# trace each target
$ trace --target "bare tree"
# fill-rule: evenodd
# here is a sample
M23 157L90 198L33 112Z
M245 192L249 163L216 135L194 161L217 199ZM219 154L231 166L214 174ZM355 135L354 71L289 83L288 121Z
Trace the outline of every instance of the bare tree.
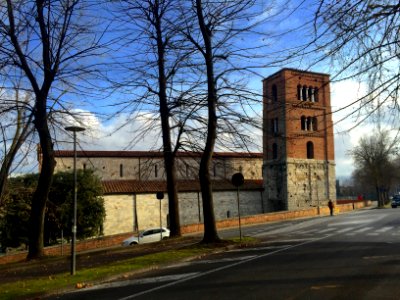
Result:
M374 115L380 117L387 109L393 113L392 123L396 124L399 113L399 100L400 76L398 71L400 47L400 37L398 29L400 25L400 6L398 1L385 1L373 0L363 1L359 0L355 1L347 0L343 1L319 0L313 24L315 33L312 41L306 47L306 52L314 56L316 62L331 60L334 67L332 80L358 79L368 85L368 91L354 103L349 103L349 107L359 101L360 109L353 111L348 115L359 115L357 125Z
M12 91L7 91L3 89L3 92L0 98L1 105L0 111L0 115L2 118L2 122L0 123L0 127L2 138L3 149L1 152L3 153L3 157L1 161L0 174L0 205L7 184L7 180L13 164L19 150L31 132L32 126L32 119L33 115L30 110L29 103L31 98L29 94L21 95L22 91L19 90L18 85L15 85ZM9 119L8 123L3 121Z
M123 16L118 11L118 17L122 19L131 37L125 40L131 54L123 58L129 61L121 66L128 67L129 78L124 81L119 81L117 85L137 89L136 94L129 96L131 100L127 108L135 112L143 104L146 108L153 107L155 112L153 122L143 129L142 136L149 130L155 130L158 124L161 124L162 146L167 185L171 236L181 236L180 223L176 167L176 153L180 148L183 129L188 118L184 116L190 114L191 110L185 103L186 87L178 91L179 81L178 77L183 75L181 70L188 64L190 51L182 50L182 43L179 38L179 32L175 26L180 15L175 1L169 0L155 0L135 1L121 1ZM177 113L177 109L181 111L185 107L187 108L185 113ZM184 85L189 86L188 80ZM142 49L139 54L138 48ZM179 115L179 120L175 119Z
M99 39L104 37L101 31L95 32L90 31L94 24L94 19L87 16L95 4L98 13L99 3L95 2L73 0L47 1L15 1L7 0L0 3L0 61L4 62L4 66L1 71L4 77L14 74L13 70L19 70L24 74L21 83L26 90L31 91L34 96L33 113L33 124L38 136L42 157L40 173L38 184L32 200L30 223L29 251L28 258L36 258L43 255L43 231L45 206L52 180L55 164L53 147L55 141L51 134L48 117L50 109L63 109L63 104L57 100L67 89L71 95L84 95L86 90L92 88L93 82L88 82L87 77L94 70L99 73L98 65L89 61L88 57L96 52L100 55L100 46Z
M361 138L358 145L350 152L355 162L356 169L353 175L358 178L358 180L364 183L375 187L379 207L382 207L388 199L388 193L393 182L392 178L396 177L397 169L395 163L395 158L397 157L398 151L397 142L398 144L398 138L391 138L388 131L379 131L370 136L366 136Z
M203 135L204 145L196 145L202 149L199 173L199 177L203 203L204 229L203 242L207 243L218 242L220 239L217 232L214 211L212 180L210 172L214 150L219 140L225 149L240 148L246 148L251 140L246 134L247 130L240 130L247 126L257 126L257 119L251 110L257 107L257 96L250 88L246 87L244 78L254 71L253 61L257 56L253 50L261 45L256 44L244 46L246 35L254 34L253 29L259 24L248 20L257 20L260 16L252 10L257 1L209 1L195 0L191 9L183 5L181 10L186 11L185 25L181 25L182 33L194 47L198 55L197 59L196 70L204 79L205 92L198 91L198 98L204 97L204 110L192 117L196 122L198 131Z

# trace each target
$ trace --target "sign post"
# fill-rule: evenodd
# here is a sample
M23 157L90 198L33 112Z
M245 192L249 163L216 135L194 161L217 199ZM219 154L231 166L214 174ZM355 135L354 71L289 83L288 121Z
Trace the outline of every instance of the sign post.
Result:
M238 216L239 224L240 242L242 239L241 223L240 208L239 191L239 187L243 185L244 181L244 177L242 173L235 173L232 177L232 179L231 180L233 185L237 187L237 198Z
M159 201L159 208L160 224L160 229L161 241L163 237L162 235L163 233L162 226L162 218L161 205L161 201L164 197L164 193L162 192L158 192L157 191L156 196Z

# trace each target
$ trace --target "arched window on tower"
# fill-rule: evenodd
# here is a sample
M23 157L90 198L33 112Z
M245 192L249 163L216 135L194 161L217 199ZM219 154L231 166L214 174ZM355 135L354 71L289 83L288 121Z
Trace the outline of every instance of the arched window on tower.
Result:
M318 126L317 117L313 117L312 121L313 127L313 131L317 131L318 130Z
M303 116L301 118L301 130L305 131L307 127L306 124L306 118L307 117Z
M307 131L311 131L313 130L312 119L311 117L307 117L307 122L306 120L307 126Z
M302 99L303 101L307 101L308 96L307 95L308 93L307 86L303 86L302 91Z
M279 130L278 126L279 122L278 124L278 118L273 118L275 119L271 119L271 133L276 134L277 134Z
M274 102L278 101L278 96L277 87L274 83L272 86L272 99Z
M310 141L308 141L306 146L307 148L307 159L313 159L314 157L314 146L312 142Z
M315 102L314 94L314 90L313 87L309 87L308 91L308 95L309 99L311 102Z
M297 98L298 100L302 100L302 88L300 84L298 85L297 86Z
M319 102L318 88L314 88L314 100L315 102Z
M272 159L277 159L278 157L278 147L276 143L273 143L272 148Z

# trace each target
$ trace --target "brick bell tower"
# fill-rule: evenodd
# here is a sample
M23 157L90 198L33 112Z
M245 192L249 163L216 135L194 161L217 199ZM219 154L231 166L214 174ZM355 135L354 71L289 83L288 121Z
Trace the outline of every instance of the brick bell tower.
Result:
M284 69L268 77L263 80L263 172L265 193L264 194L264 206L267 211L288 210L325 206L330 199L335 202L336 197L333 126L331 113L329 75L291 69Z

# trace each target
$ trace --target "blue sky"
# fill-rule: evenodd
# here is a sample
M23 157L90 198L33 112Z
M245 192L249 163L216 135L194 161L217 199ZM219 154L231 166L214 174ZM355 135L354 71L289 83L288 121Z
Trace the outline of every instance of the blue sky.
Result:
M264 56L251 62L258 75L250 76L245 79L248 85L260 95L258 100L261 101L262 89L261 80L283 67L288 67L326 73L335 72L335 66L328 61L312 65L315 56L297 56L293 59L279 64L273 63L278 59L287 55L288 51L294 51L312 37L312 27L310 22L316 1L312 0L302 1L268 1L260 0L256 9L263 11L263 17L273 18L267 23L261 24L257 29L262 35L251 33L236 42L236 46L247 45L260 45L258 52ZM139 88L124 89L125 93L107 94L108 90L102 90L107 85L96 82L99 86L97 98L85 99L85 95L75 93L68 95L69 101L65 102L69 111L78 111L84 115L84 125L89 129L79 137L84 149L121 150L142 150L153 149L160 146L160 134L156 132L147 134L144 138L132 142L133 138L147 120L154 116L149 108L144 107L144 111L133 119L126 112L116 116L112 115L118 108L114 104L122 99L126 100L139 94ZM335 143L336 169L338 177L350 176L353 167L351 159L346 153L357 143L359 137L371 131L371 125L365 124L356 128L349 132L348 131L356 122L354 118L349 118L335 125ZM332 83L331 89L332 93L331 100L333 111L337 110L354 100L365 92L366 87L353 80ZM56 137L61 141L56 147L68 149L71 145L62 142L71 139L66 133L58 132ZM334 121L338 121L357 107L354 106L333 114ZM262 135L260 131L253 130L254 141L261 147L250 149L254 151L261 151ZM114 48L119 57L130 52L130 50L115 44ZM125 73L120 69L113 69L114 76L124 77L129 74ZM109 53L97 58L96 63L107 62ZM66 124L72 122L69 118L64 115L58 118ZM107 40L112 40L116 36L106 35ZM253 110L262 112L261 105ZM271 3L278 5L270 9ZM34 164L35 155L30 158ZM256 22L253 18L250 22ZM263 18L259 17L258 21Z

